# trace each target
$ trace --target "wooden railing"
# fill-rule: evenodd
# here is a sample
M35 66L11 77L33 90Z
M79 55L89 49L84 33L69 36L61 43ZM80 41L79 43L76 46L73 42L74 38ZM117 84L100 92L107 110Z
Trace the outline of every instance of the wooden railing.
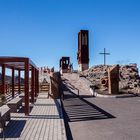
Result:
M1 103L2 102L6 102L10 100L11 98L12 100L12 85L6 84L4 90L5 88L4 95L2 95L2 85L0 85L0 105ZM17 84L15 85L14 86L14 95L15 97L19 95L21 93L24 92L24 85L20 85L20 93L19 92L19 88ZM44 84L40 84L40 88L39 86L40 92L49 92L50 88L50 84L48 83ZM29 94L31 91L31 83L29 86ZM4 100L2 99L4 96L5 99Z
M5 88L5 93L8 94L6 93L12 92L12 85L6 84L4 90ZM18 85L14 85L14 91L17 92L18 92ZM20 88L21 92L25 91L24 90L24 85L21 85ZM0 93L2 93L2 85L0 85Z
M24 85L21 85L20 87L20 91L23 92L24 92ZM18 92L18 85L15 85L14 88L15 92ZM12 90L12 87L11 88Z
M40 84L40 88L39 86L40 92L49 92L50 88L50 84L48 83L44 84Z
M2 85L0 85L0 102L4 102L5 103L12 99L12 85L8 84L5 84L4 90L5 88L4 95L2 93ZM19 95L19 92L18 85L15 85L14 88L14 95L15 97ZM21 85L20 88L20 92L24 92L24 85Z

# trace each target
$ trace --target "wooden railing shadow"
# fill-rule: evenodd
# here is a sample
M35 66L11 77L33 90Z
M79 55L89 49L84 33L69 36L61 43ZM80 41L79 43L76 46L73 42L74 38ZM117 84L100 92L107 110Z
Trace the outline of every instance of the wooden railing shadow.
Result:
M31 114L28 116L23 116L21 117L17 116L13 116L13 118L20 118L24 119L22 118L27 119L36 119L34 120L40 119L44 119L42 120L49 119L60 119L60 116L58 115L45 115L39 114L41 115L35 114Z
M65 114L67 118L67 119L69 122L84 121L97 120L104 119L108 119L115 118L115 116L114 116L101 108L90 102L89 102L83 98L79 96L78 96L68 88L67 87L67 86L63 84L62 88L63 88L64 99L63 102Z
M24 113L25 107L26 106L22 106L17 112L18 113ZM33 106L29 106L29 112L31 112L33 108Z

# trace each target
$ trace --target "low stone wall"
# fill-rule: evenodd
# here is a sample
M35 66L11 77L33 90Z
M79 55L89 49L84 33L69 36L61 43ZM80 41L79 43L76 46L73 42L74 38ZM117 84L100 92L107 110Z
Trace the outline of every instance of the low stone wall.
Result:
M138 70L137 65L134 65L131 64L127 65L120 65L119 68L119 90L121 91L125 91L136 92L140 93L140 78ZM105 65L107 66L101 65L96 65L98 66L94 66L87 70L86 70L80 74L82 75L86 78L91 81L93 85L96 85L100 90L102 87L101 81L103 79L101 78L108 77L108 69L112 67L113 66L115 65Z

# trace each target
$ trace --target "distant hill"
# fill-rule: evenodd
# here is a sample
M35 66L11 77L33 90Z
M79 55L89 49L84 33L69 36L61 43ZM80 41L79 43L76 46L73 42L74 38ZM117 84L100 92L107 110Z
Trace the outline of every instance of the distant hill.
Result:
M12 77L7 75L5 75L5 82L9 84L13 83L12 82ZM15 76L15 82L17 85L18 81L18 76ZM25 79L21 78L21 84L24 84L24 80ZM0 84L1 82L2 74L0 72Z

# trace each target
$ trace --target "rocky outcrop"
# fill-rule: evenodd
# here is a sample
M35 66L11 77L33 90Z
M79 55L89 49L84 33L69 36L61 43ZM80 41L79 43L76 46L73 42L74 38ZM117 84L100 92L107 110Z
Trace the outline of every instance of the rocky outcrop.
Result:
M138 71L137 65L135 64L132 64L128 65L120 65L119 68L119 89L121 90L132 91L137 92L135 91L139 92L140 86L140 77ZM105 65L107 66L101 65L96 65L98 66L94 66L87 70L81 73L82 75L92 82L92 84L96 86L100 89L102 88L102 83L104 78L108 77L108 68L112 67L114 65Z

